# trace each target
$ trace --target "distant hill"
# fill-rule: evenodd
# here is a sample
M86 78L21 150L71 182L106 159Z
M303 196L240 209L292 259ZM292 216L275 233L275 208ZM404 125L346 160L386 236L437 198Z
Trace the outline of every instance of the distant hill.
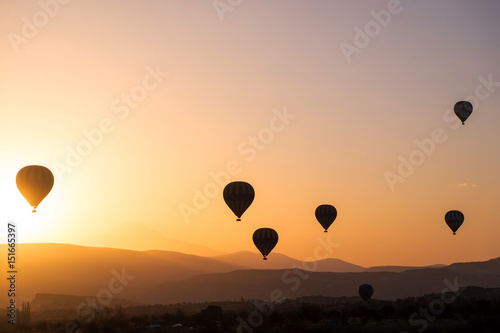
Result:
M82 296L87 295L96 295L100 290L109 288L110 281L123 274L133 276L133 280L126 280L127 285L116 297L122 298L135 299L153 286L166 281L184 279L195 275L208 273L229 272L246 267L223 262L216 259L174 252L158 251L137 251L108 248L101 248L62 244L17 244L18 256L17 268L18 272L18 291L17 298L27 300L31 299L38 293L65 294ZM7 290L7 279L2 279L0 283L1 290ZM6 244L1 244L0 253L6 253Z
M298 267L307 270L313 270L323 272L360 272L366 270L366 268L343 261L339 259L328 258L314 262L304 262L279 253L271 253L267 261L262 260L262 255L248 251L242 251L213 257L213 258L218 260L237 265L238 264L243 264L247 267L253 269L285 269L294 267Z
M347 273L313 272L298 270L248 270L225 273L195 276L181 281L171 281L160 284L145 295L149 302L160 303L173 303L182 301L197 302L219 300L234 300L242 298L270 299L273 293L281 293L287 298L295 298L303 296L318 295L334 297L348 296L356 296L359 285L366 283L372 284L375 290L373 298L384 300L389 300L422 295L426 293L438 293L450 285L465 286L476 286L486 288L493 288L500 287L500 259L496 259L481 263L476 263L452 265L441 268L431 268L407 270L400 273L388 272L369 272Z
M487 288L500 287L500 258L482 262L458 263L440 268L420 268L406 269L400 273L366 271L366 268L335 259L327 259L316 262L303 262L275 252L265 262L258 253L241 252L213 257L204 257L176 252L155 250L139 251L60 244L18 244L17 300L32 300L36 294L59 294L96 297L102 291L112 291L113 299L123 299L146 304L188 302L201 302L215 300L234 300L258 298L268 299L273 290L282 291L287 298L316 295L337 297L357 295L357 289L361 283L371 283L375 288L374 298L388 300L441 291L446 285L445 280L452 281L456 278L461 286L475 286ZM0 290L7 290L7 279L1 279ZM6 244L1 244L0 251L6 253Z
M112 271L122 274L122 270L127 274L135 277L130 283L118 296L131 299L143 299L142 295L152 287L158 284L174 280L181 280L195 275L227 272L238 270L257 268L271 268L280 269L296 267L310 269L317 267L317 271L361 271L365 268L336 259L326 259L316 263L304 263L300 261L278 253L272 255L272 260L263 261L260 254L249 252L240 252L235 254L212 257L205 257L176 252L155 250L137 251L103 247L104 248L65 244L18 244L18 263L21 288L18 296L24 299L31 299L38 293L85 295L94 295L100 290L107 287L110 280L116 277ZM6 244L0 245L0 251L6 252ZM7 282L1 281L1 287Z
M434 268L441 268L446 266L447 265L435 264L437 265L421 266L375 266L371 267L366 270L368 272L394 272L398 273L413 269Z
M500 274L500 257L482 262L477 262L455 263L447 266L448 269L460 272L469 272L479 274Z
M158 250L180 252L187 254L196 254L203 253L204 256L214 256L223 254L223 252L217 251L201 245L185 242L175 239L167 238L161 235L161 233L140 223L127 223L119 226L119 227L108 233L97 235L80 240L80 244L93 247L109 247L121 249L130 249L139 251L152 250Z

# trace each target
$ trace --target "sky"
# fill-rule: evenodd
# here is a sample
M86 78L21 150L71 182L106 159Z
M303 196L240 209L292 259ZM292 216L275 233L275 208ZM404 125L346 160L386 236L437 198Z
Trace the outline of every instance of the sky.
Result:
M365 266L386 265L421 265L486 260L500 256L500 212L497 207L500 196L500 68L500 2L492 0L392 1L172 1L22 0L1 3L0 15L0 212L3 226L0 241L5 244L7 221L15 221L19 243L61 243L89 245L94 237L111 234L135 224L148 232L129 234L127 244L133 250L148 244L148 233L204 246L220 252L255 251L251 235L256 228L269 227L277 231L280 239L274 251L302 260L314 259L320 244L336 244L329 256ZM34 214L15 186L15 175L20 168L32 164L48 166L56 177L53 189ZM249 181L257 195L239 223L222 199L222 189L229 181ZM326 234L313 216L316 206L327 203L336 206L339 215ZM456 209L463 212L466 220L454 237L444 222L445 212ZM463 127L452 111L455 102L468 99L474 106L474 111Z

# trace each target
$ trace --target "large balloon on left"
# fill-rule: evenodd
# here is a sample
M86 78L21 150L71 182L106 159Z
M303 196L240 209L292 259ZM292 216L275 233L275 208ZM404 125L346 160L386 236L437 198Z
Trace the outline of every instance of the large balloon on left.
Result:
M25 167L24 167L17 173L16 180L16 184L19 190L24 197L33 208L33 212L36 212L36 208L47 195L48 195L52 188L54 183L54 177L51 171L47 167L36 165L30 165Z

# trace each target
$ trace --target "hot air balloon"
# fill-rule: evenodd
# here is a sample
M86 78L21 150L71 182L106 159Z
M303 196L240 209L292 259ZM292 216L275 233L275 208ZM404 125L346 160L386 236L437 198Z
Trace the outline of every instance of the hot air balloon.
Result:
M450 229L453 231L453 235L456 235L456 232L462 224L464 220L464 216L462 212L455 210L450 210L452 211L448 211L445 215L445 220Z
M359 286L358 292L359 296L366 302L370 299L373 294L374 290L372 286L369 284L363 284Z
M263 260L267 260L267 256L272 250L276 245L278 241L278 235L276 231L270 228L260 228L255 231L253 235L253 241L256 246L263 256Z
M323 228L325 229L324 232L327 232L327 230L332 223L333 223L337 216L337 211L335 207L331 205L327 204L324 204L317 207L315 213L316 218Z
M17 174L16 179L16 183L19 190L24 197L33 208L33 212L36 212L36 208L52 189L54 182L54 177L51 171L47 167L36 165L30 165L22 168Z
M229 183L224 189L223 195L225 202L237 217L236 221L241 221L241 216L248 208L254 200L255 194L253 187L249 184L245 182L239 181Z
M454 111L458 118L462 121L462 125L465 125L465 122L467 119L471 114L473 110L473 107L471 103L467 101L458 101L454 106Z

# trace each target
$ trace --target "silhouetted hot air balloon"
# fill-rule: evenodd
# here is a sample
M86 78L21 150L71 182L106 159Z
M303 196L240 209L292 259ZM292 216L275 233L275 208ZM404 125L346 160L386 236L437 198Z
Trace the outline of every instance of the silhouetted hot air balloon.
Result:
M450 229L453 231L453 235L456 235L456 232L462 224L464 220L464 216L462 212L455 210L450 210L452 211L448 211L445 215L445 220Z
M363 284L359 286L358 292L359 296L366 302L370 299L373 294L374 290L372 286L369 284Z
M253 187L249 184L245 182L239 181L228 183L224 189L223 193L223 197L226 203L233 212L237 217L236 221L241 221L241 217L254 200L255 194Z
M54 177L51 171L47 167L36 165L31 165L22 168L17 174L16 179L16 183L19 190L24 197L33 208L33 212L36 212L36 208L52 189L54 182Z
M458 118L462 121L462 125L464 125L466 120L471 114L473 110L473 107L471 103L467 101L458 101L454 106L454 111Z
M331 205L327 204L324 204L317 207L315 213L316 218L323 228L325 229L324 232L327 232L327 230L332 223L333 223L337 216L337 211L335 207Z
M255 231L253 235L253 241L256 246L263 256L263 260L267 260L267 256L272 250L276 245L278 241L278 236L277 232L273 229L269 228L260 228Z

